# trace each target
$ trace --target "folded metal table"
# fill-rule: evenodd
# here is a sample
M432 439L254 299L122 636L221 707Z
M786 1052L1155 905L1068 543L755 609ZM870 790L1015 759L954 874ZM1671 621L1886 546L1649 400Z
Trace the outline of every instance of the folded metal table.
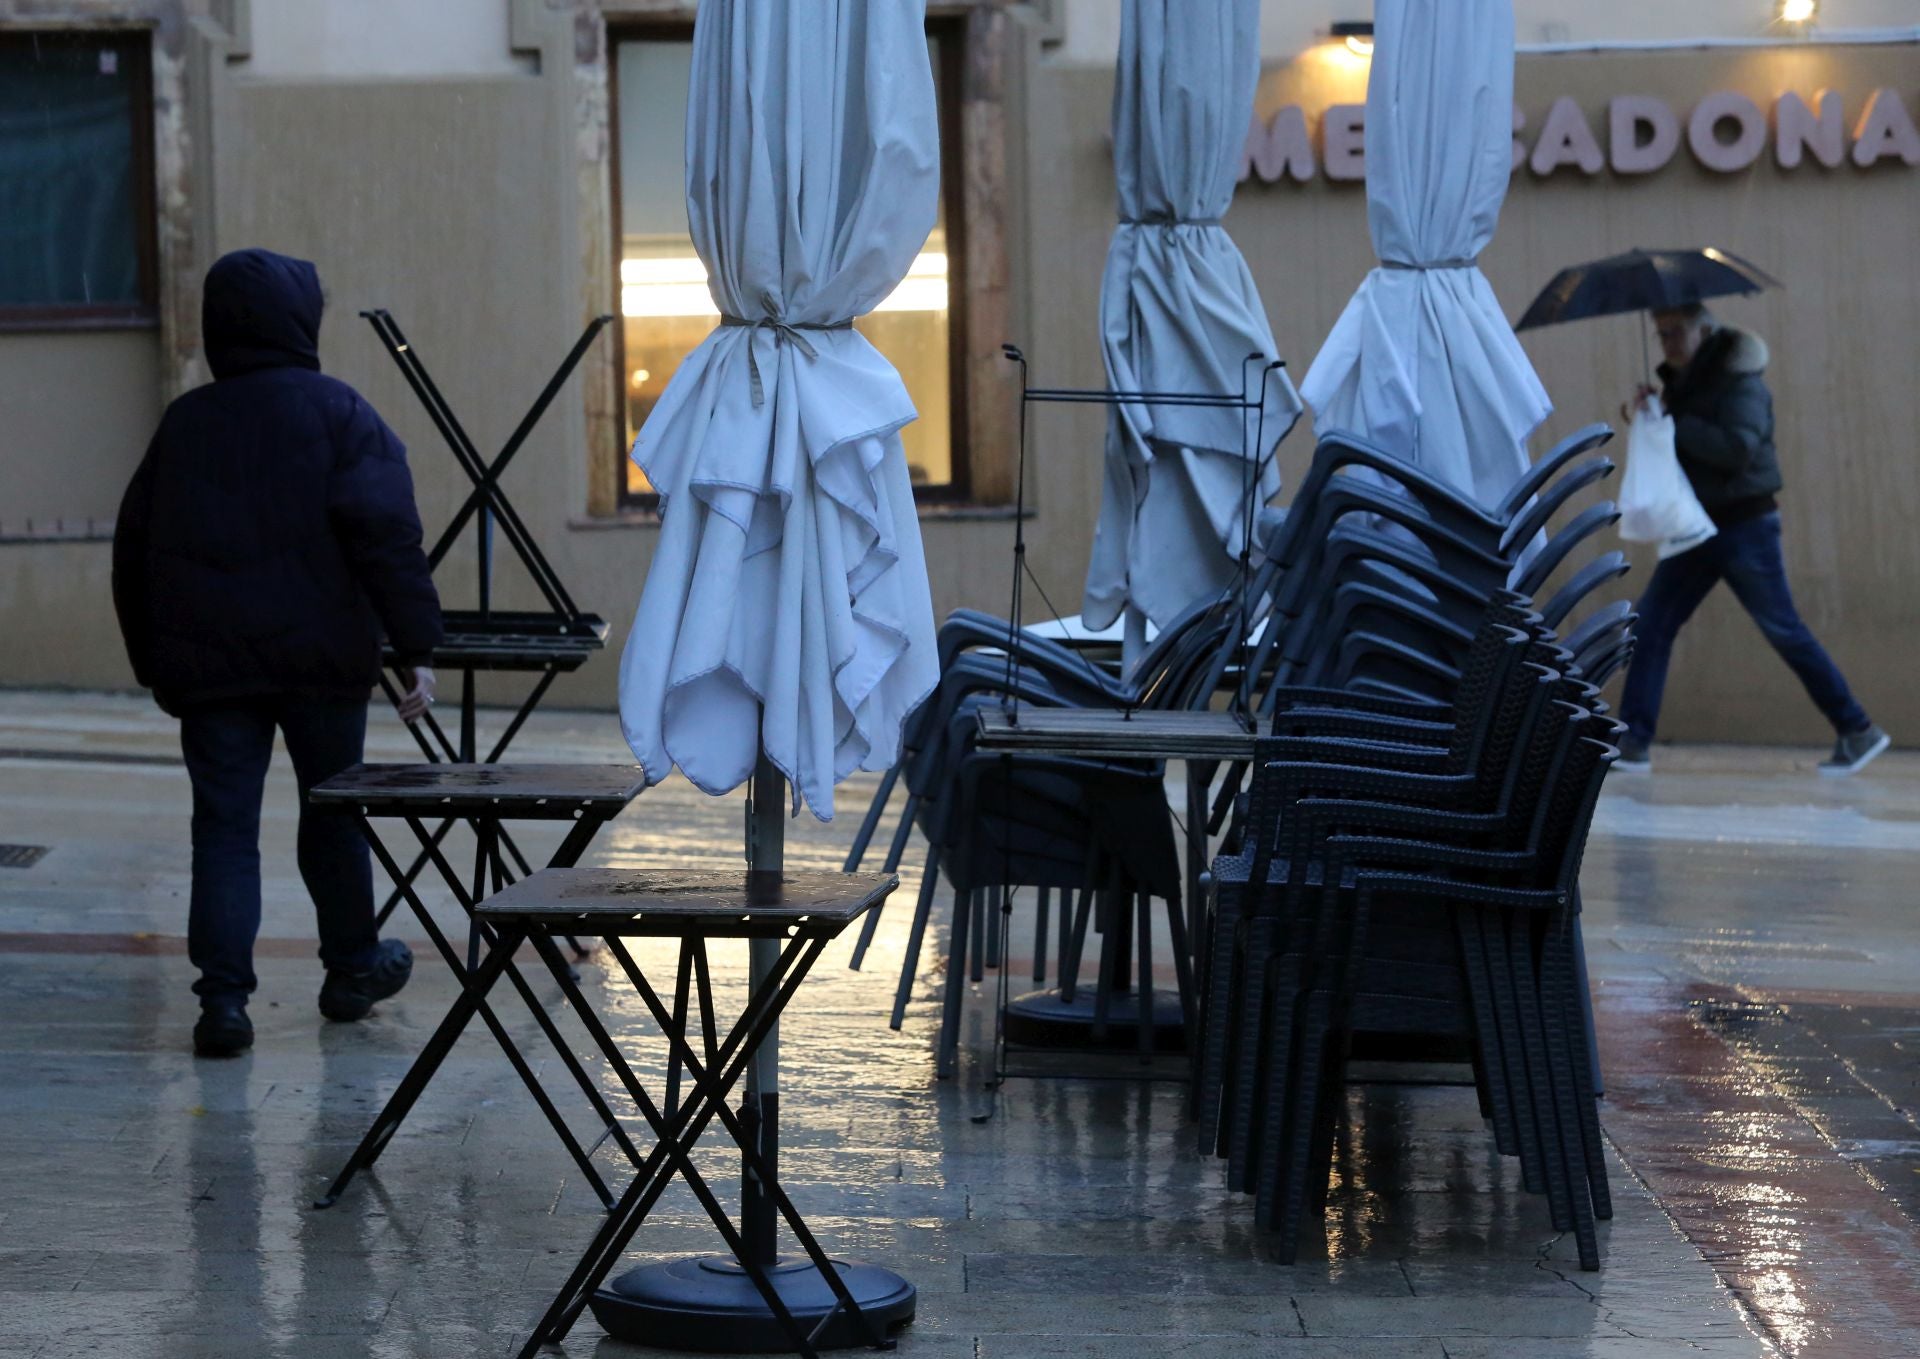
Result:
M445 636L429 661L436 670L461 674L458 741L451 738L431 711L409 728L427 761L496 763L558 677L577 669L604 646L609 628L603 619L580 609L507 495L501 478L612 315L593 317L493 459L484 457L389 310L362 312L400 370L472 487L427 554L430 569L437 571L470 523L477 557L478 598L475 610L444 610ZM486 756L481 756L477 737L477 673L516 672L538 676ZM504 610L494 607L494 551L497 528L547 607L535 610ZM405 679L390 648L384 658L393 677L382 676L382 688L397 705ZM417 855L400 881L411 884L427 866L427 854ZM523 873L533 871L509 835L504 846ZM397 887L378 911L381 924L397 908L401 895ZM442 842L454 823L443 820L434 833L434 845Z
M1255 750L1256 734L1242 717L1229 711L1053 708L1024 704L1015 709L996 705L982 706L978 715L980 749L1009 752L1036 752L1085 758L1220 761L1251 760Z
M894 890L895 875L779 870L676 871L558 868L538 872L481 903L475 915L493 931L493 946L473 972L447 1024L456 1026L481 1005L524 941L551 949L556 934L598 938L649 1014L668 1045L668 1070L659 1100L647 1089L576 983L557 972L580 1018L657 1140L522 1350L523 1359L563 1339L587 1305L613 1334L657 1345L734 1350L788 1347L803 1355L848 1343L890 1348L886 1330L912 1316L915 1291L889 1271L828 1258L778 1181L773 1131L757 1124L774 1116L772 1077L763 1070L782 1013L831 940ZM674 1177L685 1181L708 1213L732 1255L637 1271L608 1289L601 1284ZM713 941L745 941L774 955L754 965L746 1005L724 1032L715 1005L708 948ZM742 1155L742 1223L736 1228L693 1159L697 1140L718 1118ZM654 984L624 942L634 938L668 938L680 941L671 987ZM715 1292L728 1290L763 1311L757 1334L727 1343L716 1329L741 1320L742 1306L706 1311ZM775 1213L786 1225L805 1257L781 1261L772 1250ZM728 1096L752 1069L758 1088L738 1114L728 1106ZM702 1295L682 1303L675 1295L685 1285Z
M502 852L504 820L572 822L549 864L559 869L574 866L601 828L629 804L645 784L637 765L504 765L440 763L356 766L313 788L310 801L354 815L376 858L395 882L445 963L464 985L493 929L475 907L518 877ZM583 1148L490 1006L469 1004L466 991L446 1016L317 1206L330 1207L360 1170L373 1165L476 1012L491 1031L588 1183L608 1206L615 1199L590 1157L600 1142L612 1137L635 1163L639 1153L518 968L507 967L511 983L600 1121L599 1141ZM465 958L437 923L373 824L382 818L404 821L471 921ZM429 818L472 825L478 844L474 874L468 883L441 852ZM569 993L574 995L572 973L550 936L542 935L533 943L540 960Z

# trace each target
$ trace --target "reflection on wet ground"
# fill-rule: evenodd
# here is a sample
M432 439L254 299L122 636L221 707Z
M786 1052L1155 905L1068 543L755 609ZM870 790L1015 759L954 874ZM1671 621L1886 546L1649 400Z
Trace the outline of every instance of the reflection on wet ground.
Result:
M1196 1355L1408 1356L1893 1355L1920 1352L1915 1212L1920 1206L1914 1043L1920 1040L1920 928L1905 875L1920 825L1920 762L1891 756L1867 780L1822 785L1806 753L1708 751L1663 759L1660 775L1610 789L1586 878L1588 935L1610 1091L1603 1117L1618 1154L1606 1269L1588 1276L1492 1147L1467 1088L1376 1083L1351 1090L1325 1231L1294 1267L1281 1267L1214 1163L1195 1154L1179 1084L1125 1080L1018 1079L993 1104L981 1087L993 981L975 988L965 1018L972 1061L951 1084L932 1079L931 1032L939 961L930 947L903 1033L885 1026L917 880L907 872L861 974L845 968L849 940L828 955L783 1024L783 1177L830 1247L892 1264L921 1288L920 1314L901 1351L937 1356ZM457 1356L508 1354L585 1245L598 1210L484 1031L469 1033L379 1164L329 1212L309 1208L453 996L451 978L424 955L413 987L361 1026L324 1026L315 1012L310 916L292 867L292 782L276 773L264 831L267 903L253 1055L227 1064L187 1056L185 782L166 723L144 706L114 699L1 695L0 754L0 840L49 846L34 868L0 871L0 1092L0 1356ZM649 791L613 826L589 863L735 869L742 808L671 784ZM516 751L542 763L622 758L609 718L551 714L536 719ZM675 1188L637 1241L639 1259L714 1249L716 1239L690 1194ZM587 964L584 984L654 1078L663 1054L642 1005ZM790 867L837 868L852 825L791 828ZM585 1320L564 1352L612 1358L647 1353L607 1341ZM745 960L718 949L722 998L739 996ZM387 723L373 758L407 759L406 738ZM507 1025L537 1054L532 1022L503 1003ZM522 846L543 854L559 830L529 829Z

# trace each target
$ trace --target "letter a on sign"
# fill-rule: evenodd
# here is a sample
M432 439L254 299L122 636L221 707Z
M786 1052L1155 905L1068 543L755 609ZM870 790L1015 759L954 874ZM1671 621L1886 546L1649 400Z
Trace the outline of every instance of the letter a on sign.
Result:
M1909 166L1920 166L1920 136L1897 92L1886 87L1873 91L1856 130L1852 158L1857 167L1868 168L1883 159L1897 158Z
M1561 96L1550 108L1530 160L1531 168L1536 175L1547 176L1563 165L1577 166L1582 173L1592 175L1599 173L1605 163L1602 151L1577 103L1570 96Z

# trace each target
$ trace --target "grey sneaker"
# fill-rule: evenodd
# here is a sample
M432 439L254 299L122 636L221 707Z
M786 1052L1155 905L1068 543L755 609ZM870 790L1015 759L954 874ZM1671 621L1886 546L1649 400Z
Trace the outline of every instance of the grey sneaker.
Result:
M1629 733L1621 736L1618 747L1619 755L1613 766L1615 771L1627 773L1649 773L1651 768L1650 747L1647 741Z
M1870 724L1865 730L1839 736L1832 755L1819 765L1820 774L1830 777L1844 777L1857 772L1891 747L1891 737L1876 724Z

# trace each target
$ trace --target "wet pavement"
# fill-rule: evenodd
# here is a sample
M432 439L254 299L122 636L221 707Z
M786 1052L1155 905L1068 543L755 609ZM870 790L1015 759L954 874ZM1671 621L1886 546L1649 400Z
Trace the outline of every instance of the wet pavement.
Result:
M843 939L802 989L783 1027L783 1181L830 1248L896 1267L921 1289L902 1354L939 1356L1542 1356L1920 1354L1920 1092L1913 1050L1920 1041L1920 760L1895 753L1856 781L1819 781L1812 750L1659 750L1657 775L1610 785L1585 876L1588 945L1608 1080L1616 1217L1603 1231L1606 1268L1588 1275L1488 1140L1470 1088L1380 1083L1353 1088L1325 1235L1281 1267L1214 1162L1196 1156L1175 1082L1021 1078L995 1100L983 1089L993 975L968 998L968 1063L953 1083L931 1074L937 951L929 947L903 1032L885 1025L917 881L905 873L863 973L850 972ZM465 1036L383 1158L332 1210L311 1208L456 989L409 924L421 962L412 987L359 1026L320 1021L310 913L292 866L293 789L283 767L270 785L263 844L267 903L251 1056L197 1063L188 1052L186 780L170 723L131 699L0 693L0 842L46 849L0 877L0 1356L507 1356L525 1335L593 1231L599 1209L488 1035ZM671 783L647 792L609 829L586 862L687 868L737 863L742 807ZM514 753L540 763L623 758L609 717L553 713L535 718ZM691 1195L676 1187L636 1240L636 1260L712 1250L718 1241ZM583 983L650 1074L661 1071L660 1040L635 998L587 963ZM853 830L793 822L789 863L836 868ZM586 1317L563 1352L612 1358L653 1353L608 1341ZM408 758L406 736L387 718L376 723L375 758ZM540 1038L514 1002L501 1016L530 1051ZM738 993L744 961L720 950L722 995ZM522 845L544 856L559 832L529 827ZM722 1182L730 1159L710 1137L706 1165Z

